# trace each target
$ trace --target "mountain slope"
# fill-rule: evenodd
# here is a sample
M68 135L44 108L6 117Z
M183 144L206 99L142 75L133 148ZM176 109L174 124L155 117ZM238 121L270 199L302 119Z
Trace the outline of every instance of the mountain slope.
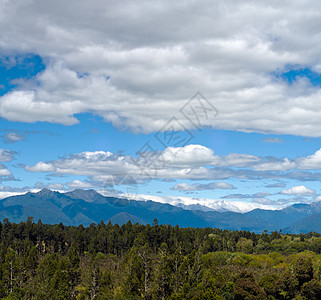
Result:
M113 197L105 197L93 190L76 190L66 193L54 192L45 188L37 193L27 193L23 195L9 197L0 201L0 220L7 218L13 222L25 221L31 215L36 222L39 218L44 223L52 224L61 222L67 225L81 225L88 226L92 223L98 223L102 220L107 223L110 219L113 223L123 224L129 221L143 224L152 223L156 217L160 224L178 225L182 227L216 227L224 229L256 231L260 233L265 230L271 231L280 230L295 233L311 231L321 231L320 217L321 213L321 203L317 202L310 204L296 204L281 210L267 210L257 209L243 214L234 212L221 212L197 206L191 207L180 207L152 201L140 201L130 200Z
M106 222L111 219L119 223L130 220L133 222L148 223L152 223L156 217L161 224L178 225L184 227L215 227L244 230L244 229L260 231L260 226L261 222L251 217L245 216L241 214L228 212L224 213L213 211L187 210L168 204L150 201L136 201L123 199L112 197L105 197L92 190L77 190L63 194L45 189L37 193L28 193L24 195L10 197L0 201L0 219L8 218L10 221L17 222L26 220L28 216L32 216L35 220L40 219L45 223L52 224L62 222L67 225L78 225L82 224L87 226L94 222L98 223L102 220Z
M301 221L296 222L283 230L285 232L294 232L299 234L300 233L306 233L311 231L316 232L321 232L321 213L319 214L314 214L300 220Z
M26 220L28 216L32 216L36 220L41 219L45 223L52 224L58 222L56 221L62 222L67 225L71 225L70 219L63 213L62 214L61 210L64 206L69 205L73 200L63 194L44 189L37 193L27 193L23 195L14 196L6 198L0 201L1 202L0 209L0 219L8 218L11 222L12 221L18 222Z
M106 197L105 197L94 190L93 189L85 190L80 189L76 189L76 190L63 194L73 199L81 199L88 202L99 203L105 203L107 202Z
M297 233L297 231L293 231L295 227L291 227L292 224L297 223L304 222L303 220L309 216L321 213L321 202L314 202L310 204L295 204L285 208L281 210L272 211L266 210L256 209L245 214L245 215L250 216L256 219L261 219L262 221L274 224L275 228L284 229L284 231L293 233ZM310 220L310 231L316 231L319 226L317 220L312 218L312 219L316 221L312 224Z

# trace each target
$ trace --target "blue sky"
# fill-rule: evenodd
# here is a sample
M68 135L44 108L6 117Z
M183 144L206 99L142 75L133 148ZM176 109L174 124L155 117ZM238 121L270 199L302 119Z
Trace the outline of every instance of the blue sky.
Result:
M320 3L312 1L305 9L294 1L289 5L272 2L267 9L262 3L219 1L220 5L202 2L178 5L162 0L157 7L148 3L121 5L115 1L97 1L89 8L84 1L73 2L67 7L59 0L54 8L49 1L28 3L2 1L0 16L0 193L1 197L37 190L45 187L63 191L79 188L93 188L106 195L129 196L139 200L151 199L168 203L200 204L216 208L218 203L235 204L231 209L245 211L256 207L277 208L296 202L310 203L321 199L320 181L321 155L321 101L321 59L318 33L314 30L318 25L321 10ZM176 140L160 141L174 133ZM194 21L193 26L188 22L192 16Z

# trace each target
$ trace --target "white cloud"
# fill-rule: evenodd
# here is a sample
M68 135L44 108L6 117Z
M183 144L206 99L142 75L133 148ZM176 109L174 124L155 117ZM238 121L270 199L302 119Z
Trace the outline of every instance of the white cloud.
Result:
M163 203L168 203L172 205L178 206L185 205L200 205L219 211L231 211L235 212L244 213L252 210L257 208L273 210L277 209L274 206L256 203L250 202L221 200L217 199L188 197L176 196L153 196L149 195L137 194L135 200L146 201L150 200Z
M265 205L277 205L278 203L273 200L272 200L265 198L254 198L253 197L252 202Z
M56 170L56 169L51 163L47 163L43 162L39 161L41 162L37 162L36 165L32 166L27 165L25 168L26 171L31 172L55 172Z
M187 145L183 147L168 147L162 152L150 153L153 155L147 155L143 153L136 158L125 155L114 154L102 151L78 153L58 160L46 162L39 162L33 166L26 165L25 170L31 172L54 172L60 174L65 174L89 176L91 180L100 182L106 185L120 184L118 182L136 181L139 183L153 178L166 179L175 179L216 180L225 179L233 177L246 178L250 177L260 178L253 171L247 170L234 170L220 167L221 162L227 164L224 157L214 156L212 150L200 145ZM236 162L237 166L242 165L246 166L248 163L248 156L244 155L246 161L242 163L240 157L244 156L240 155ZM220 187L214 185L210 188L215 188ZM251 159L249 164L253 164Z
M321 196L318 196L313 199L314 202L318 202L321 201Z
M219 158L214 156L213 152L214 151L210 149L201 145L187 145L183 147L169 147L165 149L162 155L164 162L169 165L179 166L183 166L185 165L189 166L198 165L210 165L215 163Z
M276 203L278 203L278 205L287 206L292 205L298 203L308 204L312 202L310 199L307 199L302 196L298 195L300 196L297 196L289 198L281 198L276 200ZM309 195L307 196L312 196L310 195Z
M269 184L264 187L268 188L284 188L286 186L285 183L275 183L273 184Z
M287 158L283 159L285 160L279 161L273 161L263 162L258 164L254 166L254 169L258 171L285 171L293 169L296 169L297 166L295 162L292 161Z
M8 150L0 149L0 161L4 162L8 162L14 159L14 154L15 156L16 152Z
M64 185L60 183L50 183L52 184L48 184L47 187L49 189L57 191L63 192L65 189Z
M225 166L244 167L248 167L257 163L261 160L260 158L253 155L245 154L232 153L222 158L222 162L218 164L221 166Z
M308 188L303 185L299 185L301 186L295 186L288 189L283 189L280 193L280 194L291 195L313 195L317 192L315 190L311 189Z
M13 160L16 153L15 151L0 149L0 162L9 162ZM8 180L8 179L11 180L12 174L8 169L6 166L1 163L0 164L0 182L5 179Z
M284 140L280 138L266 138L262 140L262 142L269 143L284 143Z
M226 180L230 178L249 179L259 180L262 179L295 179L309 181L320 180L321 176L318 172L304 171L298 171L299 168L304 169L306 165L301 162L305 159L301 157L293 160L287 158L283 159L258 157L252 155L232 153L226 156L221 156L215 155L211 149L200 145L187 145L183 147L168 147L162 152L142 152L136 157L108 152L100 151L78 153L67 157L52 161L44 162L40 161L33 166L26 165L25 170L29 172L49 172L61 175L65 174L85 176L90 177L90 182L97 181L106 185L123 184L128 181L141 183L152 178L174 180L174 179L191 180ZM232 188L232 186L224 185L219 186L217 182L209 184L197 184L190 186L183 186L177 185L175 189L191 189L195 190L223 188ZM318 168L317 163L314 167Z
M19 195L23 194L29 191L30 189L27 187L19 188L15 187L7 186L0 185L0 199L1 199L12 196Z
M14 143L25 139L25 136L22 135L18 133L12 132L10 132L5 135L4 136L4 142L7 143Z
M201 162L205 162L202 157L205 152L211 150L204 147L195 145L190 145L178 149L178 151L172 148L171 151L175 151L175 159L177 159L179 165L185 164L185 167L176 167L175 165L173 153L166 149L164 153L167 160L168 164L163 164L163 160L155 161L154 155L148 160L143 156L137 158L133 158L129 156L114 154L102 151L90 152L82 152L59 160L48 162L39 162L33 166L26 165L25 170L31 172L56 172L60 174L66 174L90 176L95 180L111 184L115 180L114 176L121 177L129 176L136 180L154 178L196 178L204 179L208 177L210 172L206 167L199 166Z
M182 182L184 183L177 184L172 188L173 190L186 191L194 191L198 189L195 186L187 184L188 183Z
M321 11L320 2L309 0L303 7L300 1L270 1L268 7L264 2L248 0L237 2L231 0L175 3L167 0L150 2L108 1L95 0L89 4L85 1L70 1L67 7L62 0L52 1L4 1L0 13L0 46L2 53L9 56L24 53L37 53L45 59L46 69L33 80L24 83L0 99L0 116L9 120L27 122L45 121L70 125L78 122L76 114L83 112L96 113L117 127L128 127L135 131L151 132L159 130L173 115L188 129L195 127L178 111L197 90L201 90L220 112L215 118L201 118L201 125L210 127L251 132L302 135L315 137L320 136L320 88L312 86L308 80L303 78L290 85L272 75L288 69L292 65L308 67L319 73L321 64L320 32L315 29L320 27Z
M11 176L12 174L4 165L0 164L0 178L2 177Z
M78 123L77 119L69 115L81 112L76 110L75 107L79 102L67 100L67 102L53 101L51 99L47 99L47 101L37 101L35 92L14 91L3 96L0 108L0 115L10 121L17 121L31 123L29 122L46 121L54 123L61 123L65 125L72 125ZM62 110L68 114L66 115L60 114Z
M24 193L18 192L12 192L0 191L0 199L3 199L9 197L19 195Z
M67 182L66 185L70 188L79 189L77 188L84 189L89 188L93 188L93 184L89 182L85 181L75 180L71 182Z
M225 189L233 189L236 188L232 185L228 183L224 182L213 182L206 184L193 184L191 185L184 182L183 183L177 184L172 188L173 190L186 191L197 191L206 190Z
M251 199L249 198L256 199L262 199L266 197L272 195L268 192L257 192L259 193L251 194L229 194L222 197L220 198L223 199Z
M321 149L320 149L313 154L305 158L298 158L297 160L298 164L301 169L320 169L321 167Z

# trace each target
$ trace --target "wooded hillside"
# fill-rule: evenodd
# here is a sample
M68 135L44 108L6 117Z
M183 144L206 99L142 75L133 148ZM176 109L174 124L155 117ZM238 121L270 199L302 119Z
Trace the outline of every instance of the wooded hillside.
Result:
M92 225L86 228L82 226L46 225L39 221L35 224L31 217L25 222L17 224L4 220L0 225L1 238L0 249L0 297L9 299L237 299L321 299L321 236L315 232L303 235L284 234L277 232L257 234L246 231L231 231L208 228L181 228L158 224L156 219L152 225L141 225L128 223L122 226L101 223Z

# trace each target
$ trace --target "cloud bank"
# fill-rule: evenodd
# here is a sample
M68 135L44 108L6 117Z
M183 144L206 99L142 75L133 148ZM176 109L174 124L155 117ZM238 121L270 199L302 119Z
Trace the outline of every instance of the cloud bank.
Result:
M180 179L184 180L224 180L232 178L256 180L260 179L295 179L303 181L311 181L320 180L321 176L318 161L320 150L310 156L291 159L287 158L261 157L245 154L232 153L225 156L214 155L213 150L201 145L190 144L183 147L167 147L164 151L152 152L140 152L137 157L120 154L116 154L106 151L82 152L52 161L39 161L34 166L26 165L25 170L29 172L42 172L62 175L67 174L72 175L87 176L92 180L107 184L115 184L115 179L118 183L127 178L124 182L130 180L140 182L153 179L172 180ZM226 189L234 188L229 183L221 182L191 185L181 183L172 189L176 190L191 190ZM274 187L285 187L279 183Z
M283 79L282 74L290 70L308 68L318 75L321 70L321 50L319 33L321 4L315 0L306 1L303 7L301 1L269 1L268 5L263 2L248 0L239 2L231 1L190 1L176 4L169 0L148 2L108 1L94 0L90 4L86 1L55 1L54 6L50 0L21 1L2 1L0 16L0 48L5 58L33 53L41 56L46 69L30 80L20 80L17 87L1 97L0 106L0 116L10 121L29 122L41 121L71 125L78 123L77 114L88 112L99 115L106 121L119 128L128 128L134 131L147 133L159 131L171 117L176 117L185 128L194 130L195 126L180 110L197 91L201 91L215 108L219 111L218 115L201 118L201 125L221 129L321 137L320 125L321 95L320 87L312 84L308 77L300 76L290 83Z

